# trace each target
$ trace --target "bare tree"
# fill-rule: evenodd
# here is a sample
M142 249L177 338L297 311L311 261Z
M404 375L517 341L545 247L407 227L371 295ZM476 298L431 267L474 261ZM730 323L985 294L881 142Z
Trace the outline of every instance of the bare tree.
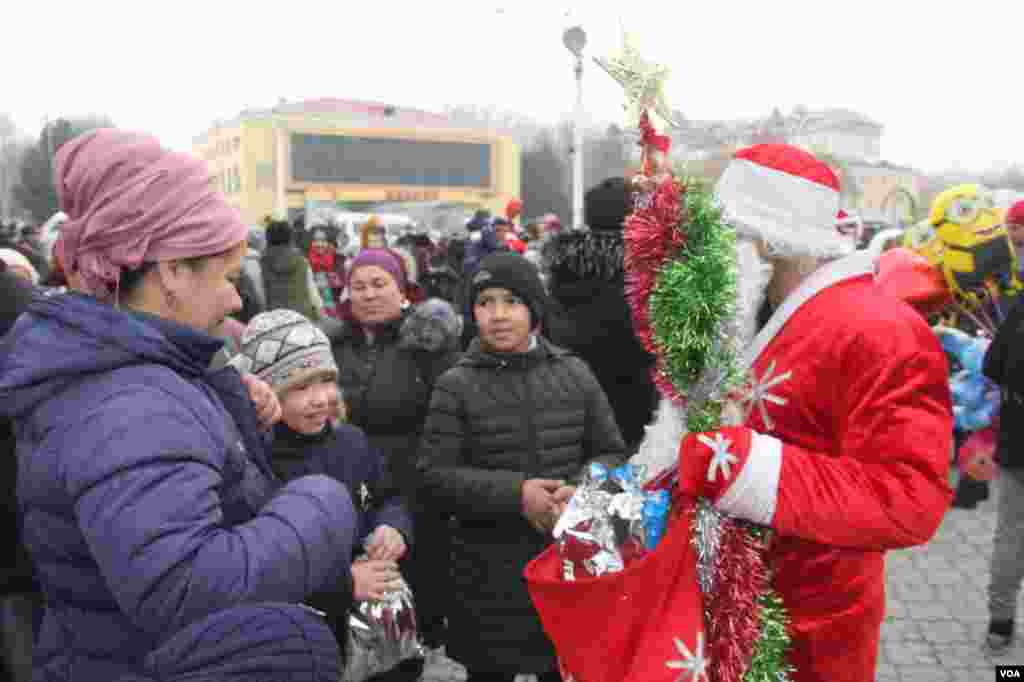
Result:
M566 222L570 211L569 195L567 182L568 176L564 154L560 153L559 146L551 132L546 130L533 140L522 152L521 159L522 164L521 177L522 181L523 215L532 218L547 213L556 213Z
M18 183L13 186L13 195L20 207L39 223L43 222L59 209L58 200L53 182L53 158L56 152L62 145L85 131L99 127L113 127L111 120L104 116L89 115L75 118L59 118L47 124L41 132L37 143L29 147L21 157L19 165L20 177Z
M30 143L22 137L8 114L0 114L0 219L9 219L17 217L18 213L13 194L13 188L20 180L20 166L21 160Z

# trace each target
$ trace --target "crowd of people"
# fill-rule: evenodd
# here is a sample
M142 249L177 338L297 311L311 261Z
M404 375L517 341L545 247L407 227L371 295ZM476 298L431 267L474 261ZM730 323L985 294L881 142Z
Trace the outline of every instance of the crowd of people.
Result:
M755 306L748 320L754 375L786 374L728 436L737 449L720 480L705 436L670 426L653 377L657 362L637 337L628 298L625 227L637 190L628 177L608 178L585 193L585 230L565 230L553 215L520 226L518 201L499 217L480 210L467 222L465 236L404 235L392 242L380 222L368 220L355 247L339 242L329 227L268 220L264 230L250 231L210 184L202 161L164 148L151 136L104 129L83 134L59 148L54 177L65 221L48 264L29 230L0 246L0 400L6 543L17 550L3 566L0 614L5 672L10 680L338 680L344 667L350 608L409 583L427 658L445 655L467 667L470 681L511 680L520 672L559 681L558 655L527 592L523 568L552 542L551 533L589 463L647 462L654 445L669 443L667 460L682 452L679 490L778 532L772 551L778 587L790 609L796 682L872 679L884 604L884 550L927 542L952 500L947 478L953 433L946 361L924 318L874 288L870 263L846 253L834 224L838 198L824 165L801 151L795 174L780 163L798 150L739 153L719 186L723 203L736 208L741 289ZM765 204L749 200L761 182L790 188ZM416 680L422 660L384 673L379 679Z

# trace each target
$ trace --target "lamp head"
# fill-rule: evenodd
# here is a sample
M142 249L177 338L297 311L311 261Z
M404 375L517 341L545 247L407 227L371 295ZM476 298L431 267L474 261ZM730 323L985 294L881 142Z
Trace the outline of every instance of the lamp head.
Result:
M566 29L563 34L563 43L567 49L577 57L581 57L583 50L586 45L586 34L583 28L577 25Z

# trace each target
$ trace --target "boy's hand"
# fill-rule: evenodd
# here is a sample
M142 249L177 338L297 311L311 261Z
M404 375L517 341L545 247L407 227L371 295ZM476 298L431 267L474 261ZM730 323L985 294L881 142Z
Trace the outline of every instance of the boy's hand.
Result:
M401 533L392 527L386 525L382 525L377 527L368 539L365 545L368 557L372 560L379 560L396 561L404 556L407 550L407 546Z
M392 561L370 560L364 560L353 563L351 570L353 578L354 596L356 601L378 600L383 598L387 592L397 590L401 584L401 576L396 563Z
M256 410L259 422L265 428L269 428L278 422L281 418L282 410L279 400L269 384L252 374L245 373L241 375L242 382L246 387Z
M576 486L568 485L564 485L554 492L553 498L556 506L556 520L562 516L570 500L576 491Z
M529 479L522 484L522 506L523 514L534 528L543 534L549 534L557 521L558 507L555 496L556 491L565 486L565 482L560 480L542 479Z

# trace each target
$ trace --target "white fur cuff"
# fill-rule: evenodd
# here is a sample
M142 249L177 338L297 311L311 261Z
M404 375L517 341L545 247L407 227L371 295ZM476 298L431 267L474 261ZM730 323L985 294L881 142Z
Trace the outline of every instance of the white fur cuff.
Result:
M714 506L724 513L762 525L769 526L775 513L781 469L783 443L775 437L754 433L752 438L750 454L745 464L732 484Z

